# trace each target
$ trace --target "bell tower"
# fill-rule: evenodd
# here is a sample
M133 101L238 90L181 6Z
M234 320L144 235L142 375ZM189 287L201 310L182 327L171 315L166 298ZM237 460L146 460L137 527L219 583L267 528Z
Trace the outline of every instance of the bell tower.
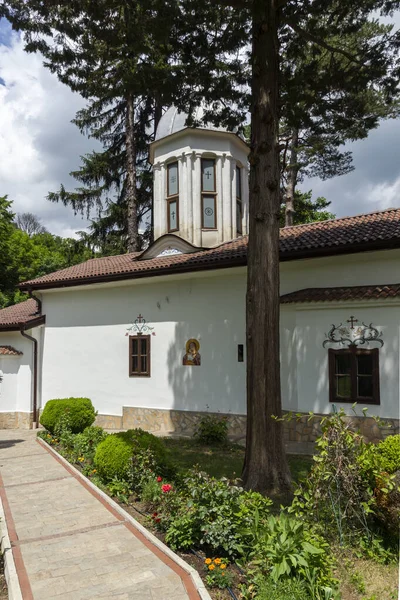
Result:
M224 129L205 125L198 128L185 127L186 115L171 106L161 118L158 126L155 140L150 147L150 160L153 165L154 181L154 201L153 206L154 240L166 234L171 233L198 247L211 247L247 234L248 230L248 174L247 159L250 149L239 136ZM198 108L194 120L201 122L203 110Z

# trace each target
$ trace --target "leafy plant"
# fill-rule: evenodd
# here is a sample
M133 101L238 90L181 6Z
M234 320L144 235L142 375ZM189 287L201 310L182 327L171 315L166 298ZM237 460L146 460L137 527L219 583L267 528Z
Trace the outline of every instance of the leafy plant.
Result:
M131 491L127 482L123 480L119 480L118 478L114 478L107 486L109 491L112 496L117 498L121 503L128 504Z
M255 599L260 600L311 600L304 582L296 578L292 579L279 580L275 582L269 577L258 575L250 585L246 584L241 586L241 596L246 600L251 600Z
M141 493L141 500L147 504L151 506L156 504L160 502L162 496L162 492L160 483L153 477L147 480L143 485Z
M377 452L380 459L380 463L382 470L387 472L391 474L396 472L400 470L400 434L396 435L391 435L377 445Z
M77 456L83 456L87 460L92 462L93 461L96 448L108 435L103 428L96 426L92 426L86 428L83 432L75 435L73 439L73 450Z
M332 562L330 556L328 544L319 536L307 528L303 520L293 518L282 512L279 516L269 516L266 523L261 523L256 510L253 528L247 534L251 534L250 542L245 549L245 554L252 564L262 572L267 573L275 583L280 579L290 578L297 575L307 579L306 569L315 571L318 587L329 586L333 581L331 572Z
M227 436L228 432L228 417L215 414L207 414L200 419L195 430L194 435L200 442L205 444L226 443L228 438Z
M206 558L205 561L204 568L207 573L206 578L206 582L209 587L215 588L224 589L231 586L233 582L233 577L231 573L227 569L229 562L227 559L217 557L216 559Z

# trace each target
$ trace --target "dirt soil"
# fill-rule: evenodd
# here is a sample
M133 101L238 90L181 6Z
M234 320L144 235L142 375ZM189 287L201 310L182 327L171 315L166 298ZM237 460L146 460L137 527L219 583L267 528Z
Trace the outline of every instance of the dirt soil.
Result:
M4 572L4 565L3 558L0 554L0 600L4 600L8 599L8 593Z

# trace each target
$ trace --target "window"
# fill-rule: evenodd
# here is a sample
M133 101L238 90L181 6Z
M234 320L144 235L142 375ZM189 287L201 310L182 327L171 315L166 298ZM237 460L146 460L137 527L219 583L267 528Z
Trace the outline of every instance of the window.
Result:
M351 348L340 350L329 349L329 368L330 402L362 402L370 404L380 404L379 389L379 350L375 349L365 350L354 347L349 347Z
M215 164L215 160L211 159L201 159L201 174L202 214L202 229L216 229L217 225L216 214L216 185Z
M241 172L240 167L237 166L236 169L236 222L237 234L238 236L242 235L242 219L243 215L242 198Z
M175 162L167 165L167 218L168 232L179 231L179 185L178 162Z
M150 335L138 335L136 336L129 336L129 376L150 376Z

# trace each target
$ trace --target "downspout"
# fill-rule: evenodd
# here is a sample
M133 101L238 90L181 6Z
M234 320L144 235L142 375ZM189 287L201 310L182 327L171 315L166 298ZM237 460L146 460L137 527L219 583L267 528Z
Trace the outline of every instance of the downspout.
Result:
M38 297L33 294L32 289L33 288L28 288L27 290L30 298L33 299L37 302L37 309L36 314L42 315L42 302Z
M37 428L37 387L38 371L37 367L38 359L38 340L25 332L23 326L22 326L20 330L21 335L26 338L33 342L33 421L32 428L35 429Z

